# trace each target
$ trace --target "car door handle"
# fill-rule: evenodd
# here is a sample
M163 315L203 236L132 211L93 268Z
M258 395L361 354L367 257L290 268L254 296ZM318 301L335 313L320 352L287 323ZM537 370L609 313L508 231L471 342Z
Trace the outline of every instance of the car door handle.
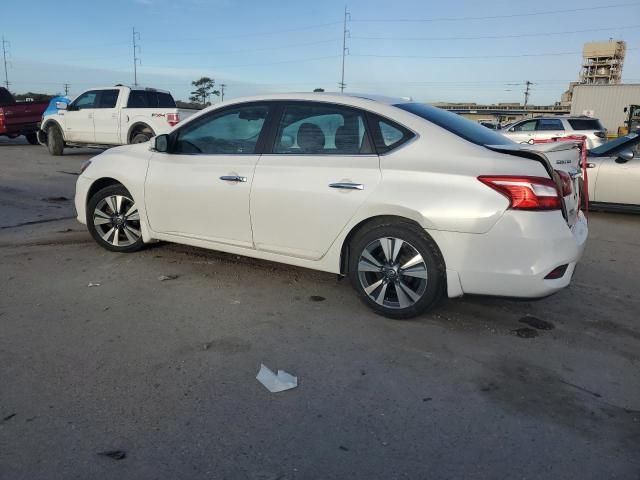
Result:
M247 177L235 175L226 175L220 177L220 180L234 182L247 182Z
M594 163L587 163L587 168L595 168L596 166L596 164Z
M342 182L336 182L338 183L333 183L329 184L329 187L333 188L342 189L361 190L365 189L363 184L354 183Z

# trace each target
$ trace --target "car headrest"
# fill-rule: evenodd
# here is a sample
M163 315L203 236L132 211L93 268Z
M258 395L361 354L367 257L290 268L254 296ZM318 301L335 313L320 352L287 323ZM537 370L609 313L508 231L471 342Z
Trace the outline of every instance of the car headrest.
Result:
M314 124L310 123L303 123L299 128L297 134L297 143L301 150L306 153L311 153L321 151L325 145L325 136L321 128Z
M335 143L336 149L344 153L359 153L359 141L358 136L351 131L345 126L341 126L336 130L335 137Z

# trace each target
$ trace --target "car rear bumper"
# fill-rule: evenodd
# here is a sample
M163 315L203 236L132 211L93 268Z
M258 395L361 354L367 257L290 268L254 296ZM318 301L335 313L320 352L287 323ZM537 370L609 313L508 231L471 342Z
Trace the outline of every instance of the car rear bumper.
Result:
M528 298L545 297L569 285L577 263L582 255L588 234L587 221L581 211L574 226L570 229L559 211L547 212L531 212L508 210L490 231L485 234L472 234L451 232L429 231L442 250L447 270L449 297L459 296L463 293ZM561 277L553 279L544 278L555 269L564 265L568 266Z

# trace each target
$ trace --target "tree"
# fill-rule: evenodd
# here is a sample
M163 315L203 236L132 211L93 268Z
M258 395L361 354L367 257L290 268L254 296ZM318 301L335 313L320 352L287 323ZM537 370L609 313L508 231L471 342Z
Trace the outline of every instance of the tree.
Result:
M322 88L316 88L312 91L315 92L324 92L326 91Z
M215 90L215 83L214 79L207 77L202 77L199 79L191 82L193 87L195 87L195 90L191 92L191 96L189 98L191 101L200 103L205 106L210 104L209 99L210 96L213 95L219 96L220 94L219 90Z

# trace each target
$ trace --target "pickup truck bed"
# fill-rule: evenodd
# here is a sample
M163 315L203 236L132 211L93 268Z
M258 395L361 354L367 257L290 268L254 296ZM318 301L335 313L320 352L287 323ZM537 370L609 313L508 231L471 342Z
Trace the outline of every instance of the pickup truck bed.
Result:
M48 107L48 102L16 102L10 92L4 88L0 88L0 136L6 136L14 138L21 135L25 135L30 144L37 144L36 133L44 111Z

